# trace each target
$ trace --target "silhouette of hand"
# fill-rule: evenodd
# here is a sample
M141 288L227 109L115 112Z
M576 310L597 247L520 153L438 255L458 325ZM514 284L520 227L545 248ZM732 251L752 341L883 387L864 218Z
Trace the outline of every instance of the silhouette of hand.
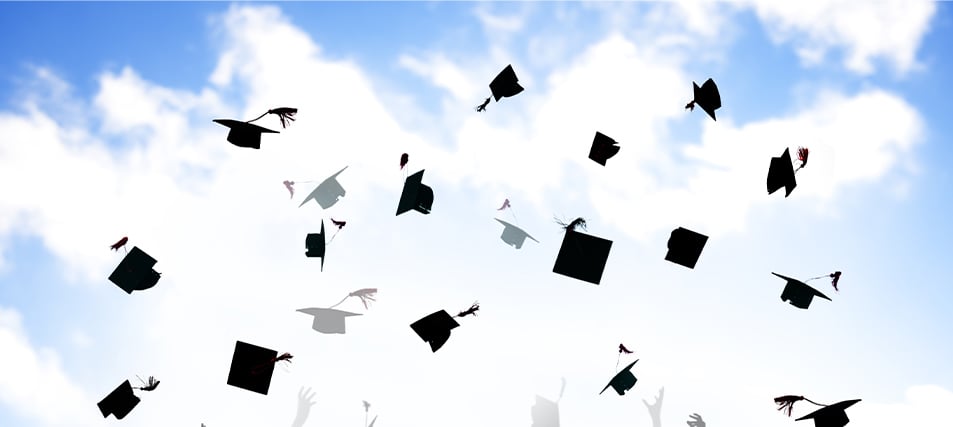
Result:
M664 388L665 387L661 388L654 404L649 404L645 399L641 399L647 408L652 418L653 427L661 427L661 406L663 401L664 395Z
M694 420L687 421L687 424L691 427L706 427L706 425L701 416L696 413L689 416Z
M312 401L316 393L312 393L310 386L306 392L303 386L299 391L298 398L298 404L297 413L291 427L302 427L309 416L310 409L316 402ZM310 397L307 393L311 393Z

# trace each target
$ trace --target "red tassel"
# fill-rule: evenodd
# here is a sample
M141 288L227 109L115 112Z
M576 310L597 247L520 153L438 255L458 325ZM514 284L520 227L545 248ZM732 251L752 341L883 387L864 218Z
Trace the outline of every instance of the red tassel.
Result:
M469 309L459 312L457 316L454 317L464 317L469 315L473 315L476 316L476 313L479 309L479 303L475 302Z
M120 248L124 246L128 241L128 237L124 237L109 247L113 250L116 251Z
M801 163L797 170L799 170L804 167L806 166L808 159L809 153L809 149L805 147L799 147L797 152L798 158L798 159Z
M346 221L337 221L332 218L331 217L331 222L332 222L334 226L338 227L339 230L343 228L346 224Z
M288 121L294 121L294 115L298 112L297 108L282 107L269 110L268 113L278 115L282 124L282 128L286 128L289 124Z
M625 347L624 345L620 343L619 346L619 351L620 355L621 353L632 354L633 352Z
M400 158L400 168L403 169L409 161L409 157L408 153L403 153Z
M792 412L794 403L806 399L802 396L787 395L783 396L774 398L775 403L779 405L778 410L786 413L786 415L790 417Z

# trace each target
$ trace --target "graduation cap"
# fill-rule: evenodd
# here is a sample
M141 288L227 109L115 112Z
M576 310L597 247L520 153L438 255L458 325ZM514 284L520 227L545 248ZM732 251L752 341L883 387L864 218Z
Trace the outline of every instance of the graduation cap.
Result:
M585 222L581 218L566 226L566 232L553 268L553 272L562 275L598 285L601 279L613 241L578 232L573 229L572 224Z
M396 216L400 215L411 210L415 210L423 214L429 214L432 207L434 196L432 188L422 183L424 170L422 170L406 178L397 209Z
M230 129L227 140L235 146L247 148L260 149L261 137L262 133L280 133L251 123L269 114L274 114L279 116L283 128L287 127L289 120L294 121L293 117L297 112L297 108L291 108L283 107L269 110L257 118L246 122L229 119L216 119L212 121L222 125Z
M713 120L717 121L715 111L722 106L720 95L717 87L713 79L708 78L700 88L697 83L693 82L694 98L691 102L687 104L685 108L693 111L696 104L702 108Z
M680 227L671 232L668 242L668 251L666 255L665 260L693 269L708 239L708 236Z
M856 399L841 402L826 406L795 420L798 421L809 419L813 419L816 427L844 427L850 422L845 410L851 406L861 401L861 399Z
M156 272L152 267L158 262L153 258L137 247L133 247L125 256L121 262L111 274L108 279L127 293L130 294L134 291L139 291L149 289L156 285L162 273Z
M504 229L501 238L507 244L512 246L517 249L520 249L527 237L530 239L539 243L537 240L520 228L503 220L495 219L500 223L504 225Z
M438 350L446 343L450 336L452 330L460 326L454 317L464 317L470 315L475 315L479 308L479 303L474 303L469 309L462 311L455 316L451 316L444 310L437 311L411 324L410 326L422 340L429 343L431 348L434 353Z
M116 419L120 420L130 413L135 406L140 402L140 398L135 396L131 383L127 380L118 387L97 404L104 418L108 418L110 414L114 415Z
M797 185L795 177L795 172L790 154L789 148L786 148L780 157L772 157L767 177L767 190L769 195L780 189L781 187L785 187L786 191L785 197L788 197Z
M600 395L611 386L620 396L625 394L629 390L636 384L637 378L632 374L630 370L638 360L636 360L617 373L600 393Z
M356 316L360 316L361 314L327 308L304 308L296 311L313 316L313 320L312 329L325 334L346 334L346 326L345 322L347 317Z
M600 132L596 132L589 154L589 158L599 164L606 166L607 160L615 156L619 152L620 148L615 140L605 135Z
M772 272L774 275L787 281L786 285L781 295L781 300L785 301L798 308L804 309L808 309L814 297L818 297L831 301L831 299L819 291L808 285L798 280L791 278Z
M347 169L347 165L345 167L322 182L305 198L299 206L300 207L313 199L324 209L328 209L338 202L340 197L345 196L346 192L336 179L337 176Z
M532 408L531 416L533 420L532 427L559 427L559 419L558 400L554 402L537 395L535 404ZM559 400L561 400L565 387L565 379L563 379L559 396Z
M514 96L522 92L524 88L518 84L518 78L511 64L505 67L491 82L489 86L493 97L497 103L501 98ZM477 111L484 111L491 98L487 98L484 103L477 107Z
M277 351L239 341L236 344L226 384L267 396L276 363L283 360L290 360L292 356L287 353L279 356Z
M322 218L321 225L321 229L320 233L311 233L307 234L305 243L306 247L306 257L317 257L321 258L321 270L323 273L323 266L325 258L326 247L325 236L326 236L324 224Z

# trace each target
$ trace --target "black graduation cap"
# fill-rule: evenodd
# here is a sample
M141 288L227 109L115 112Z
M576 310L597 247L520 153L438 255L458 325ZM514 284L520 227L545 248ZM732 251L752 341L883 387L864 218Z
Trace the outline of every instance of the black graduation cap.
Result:
M134 393L130 382L127 380L118 387L97 404L104 418L108 418L110 414L114 415L116 419L120 420L130 413L135 406L141 401Z
M720 95L717 87L713 79L708 78L700 88L697 83L693 82L694 98L685 108L693 110L696 104L702 108L713 120L717 121L715 111L722 106Z
M264 133L280 133L251 123L228 119L215 119L214 122L230 128L227 138L227 141L239 147L259 149L261 144L261 135Z
M680 227L671 232L668 242L668 251L666 255L665 260L693 269L708 239L708 236Z
M423 214L429 214L432 207L434 196L432 188L422 183L424 170L422 170L406 178L397 209L396 216L400 215L411 210L415 210Z
M133 247L125 256L121 262L111 274L108 279L127 293L130 294L134 291L139 291L149 289L156 285L161 275L152 268L158 262L153 258L137 247Z
M323 266L325 258L326 248L325 235L326 237L324 224L322 218L321 225L321 229L320 233L311 233L307 234L305 243L306 247L306 257L317 257L321 258L321 270L323 273Z
M808 309L814 297L820 297L832 302L831 299L819 291L808 285L798 280L791 278L772 272L774 275L787 281L786 285L781 296L781 300L785 301L798 308L804 309Z
M236 344L227 381L229 385L264 395L268 394L278 352L236 340Z
M336 179L347 167L345 167L319 184L302 202L299 206L299 208L311 200L315 200L323 209L328 209L338 202L340 197L345 196L346 191Z
M809 419L813 419L815 423L815 427L844 427L849 423L849 419L846 414L846 409L855 404L861 401L861 399L856 399L841 402L826 406L796 420L799 421Z
M629 390L636 384L637 378L632 374L630 370L638 360L636 360L617 373L600 393L600 395L611 386L620 396L625 394Z
M615 140L597 131L594 138L589 155L590 159L606 167L607 160L615 156L619 152L620 148Z
M451 330L460 326L456 320L444 310L440 310L429 315L411 324L410 326L422 340L429 343L431 348L434 353L444 345L451 335Z
M785 187L786 191L785 197L788 197L797 185L795 177L795 172L789 150L789 148L785 148L783 154L779 157L772 157L767 178L767 189L769 196L782 187Z
M493 96L497 103L501 98L514 96L522 92L524 88L518 84L518 78L511 64L510 64L499 73L489 85Z
M598 285L600 282L613 241L582 233L571 229L567 229L553 268L553 272L559 274Z
M540 242L520 228L503 220L495 219L500 223L504 225L504 229L501 238L505 243L512 246L516 249L520 249L526 238L528 238L538 243Z
M361 316L361 314L348 312L329 308L304 308L296 311L313 316L312 330L326 334L346 334L346 318L353 316Z

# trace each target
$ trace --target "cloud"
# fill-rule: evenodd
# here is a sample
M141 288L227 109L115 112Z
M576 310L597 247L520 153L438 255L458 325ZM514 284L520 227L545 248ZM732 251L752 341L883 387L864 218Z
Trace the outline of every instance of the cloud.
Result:
M898 403L884 403L864 401L854 407L850 414L851 422L872 427L887 427L904 425L915 426L943 425L949 421L949 409L953 407L953 392L937 385L918 385L908 388L905 394L905 401Z

